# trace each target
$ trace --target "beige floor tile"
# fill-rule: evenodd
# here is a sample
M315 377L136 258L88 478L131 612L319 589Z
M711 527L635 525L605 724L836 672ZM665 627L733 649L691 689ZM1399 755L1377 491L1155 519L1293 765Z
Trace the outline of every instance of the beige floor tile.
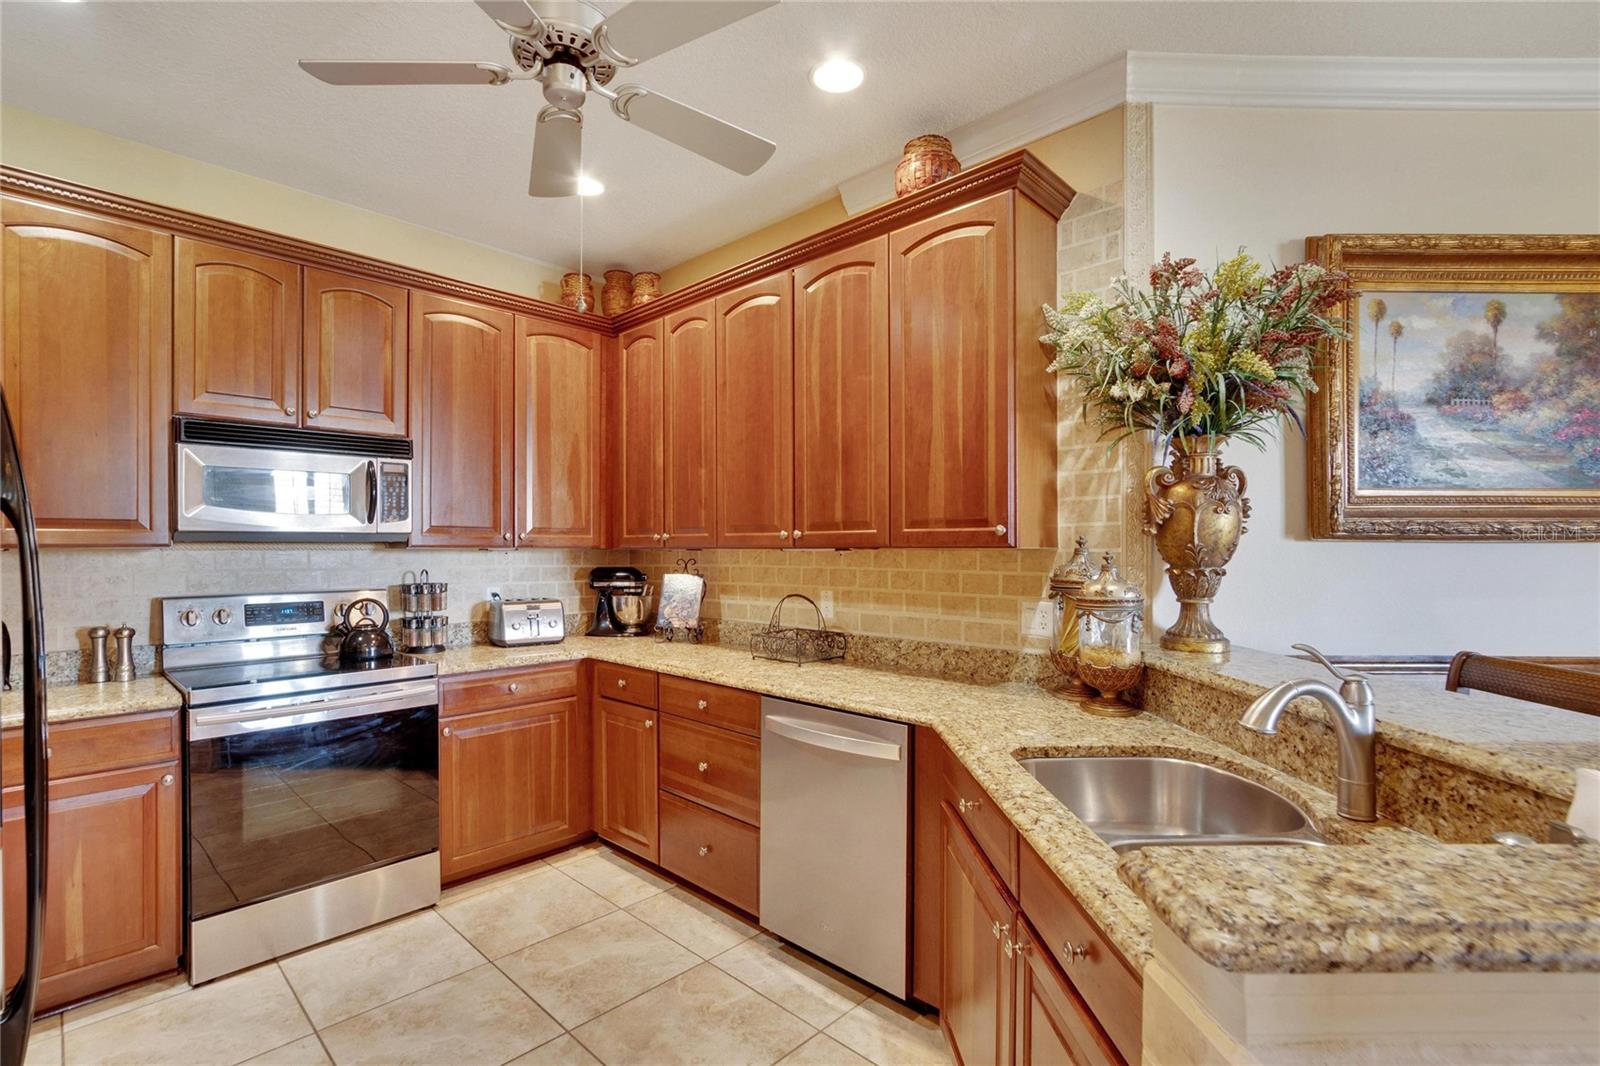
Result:
M597 840L591 840L571 847L562 851L546 856L544 861L550 865L558 868L578 860L600 854L610 854L612 850L604 842Z
M868 997L872 990L843 973L816 960L795 948L764 934L741 944L712 960L717 966L819 1029L826 1027Z
M272 1050L248 1060L245 1066L333 1066L318 1036L312 1035Z
M880 994L876 993L826 1028L826 1034L880 1066L918 1066L950 1063L951 1059L936 1019L930 1015L923 1015Z
M506 1066L601 1066L600 1062L569 1034L565 1034L513 1060Z
M589 923L541 941L497 961L499 967L565 1027L571 1029L700 963L697 955L623 911L615 911Z
M681 887L675 887L668 891L653 895L627 908L630 913L704 958L710 958L744 941L756 933L756 927L738 916Z
M313 1024L321 1029L424 987L481 965L486 959L438 914L430 910L412 914L281 959L279 963Z
M67 1011L64 1016L64 1025L68 1031L124 1013L153 1002L190 991L190 987L184 974L176 973L153 979L97 1001Z
M625 907L671 888L672 883L614 852L596 853L557 867L562 873L587 887L617 906Z
M824 1033L820 1033L780 1060L778 1066L871 1066L870 1062Z
M447 904L535 873L546 868L545 860L533 860L526 863L491 873L447 887L442 891L440 905Z
M320 1033L329 1052L339 1066L361 1063L399 1064L501 1064L561 1034L561 1028L494 966L485 965L338 1023Z
M29 1066L60 1066L63 1060L62 1019L60 1015L45 1019L36 1019L31 1026L27 1043L26 1060Z
M494 959L601 916L615 908L609 902L556 870L545 868L436 908L439 913L485 955Z
M68 1063L117 1064L187 1063L234 1064L312 1033L311 1027L277 965L267 964L66 1032L65 1052Z
M709 964L702 964L578 1028L573 1034L602 1061L614 1066L633 1064L713 1063L722 1066L742 1064L771 1064L814 1034L813 1028Z

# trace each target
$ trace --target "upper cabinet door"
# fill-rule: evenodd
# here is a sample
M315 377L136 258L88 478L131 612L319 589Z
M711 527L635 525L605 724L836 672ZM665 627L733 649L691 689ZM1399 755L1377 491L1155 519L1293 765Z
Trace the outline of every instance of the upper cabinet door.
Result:
M698 548L712 546L715 536L716 378L714 304L711 300L667 316L664 325L665 376L664 383L664 482L662 547Z
M308 427L404 437L407 427L407 289L312 268L305 269L303 317L303 424Z
M413 544L438 546L512 547L512 480L511 431L515 321L512 314L445 297L414 291L410 298L411 425L416 443L413 469L415 489Z
M1011 426L1014 376L1011 193L1001 193L891 233L890 362L891 543L897 546L958 546L1003 547L1015 543L1010 512L1012 483Z
M888 239L884 236L796 267L794 278L795 392L794 534L800 546L840 548L880 548L889 544L889 308Z
M16 430L41 544L129 546L167 543L170 456L172 240L167 234L6 196L0 200L3 227L4 347L0 375Z
M514 415L515 459L515 528L518 544L542 546L599 546L602 540L599 523L600 389L602 341L598 333L521 316L517 320Z
M793 384L793 324L790 274L786 273L726 293L716 298L716 390L717 545L729 547L786 547L793 529L794 415Z
M614 459L612 464L615 543L618 547L660 547L663 528L664 448L663 405L665 360L662 339L662 322L658 320L625 332L619 336L613 406L613 425L610 432Z
M176 243L174 370L176 412L184 414L297 426L300 370L300 268L297 264L179 237Z

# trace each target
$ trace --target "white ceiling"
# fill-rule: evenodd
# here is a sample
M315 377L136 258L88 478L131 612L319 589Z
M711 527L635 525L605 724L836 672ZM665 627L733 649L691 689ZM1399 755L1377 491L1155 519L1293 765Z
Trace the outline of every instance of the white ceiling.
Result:
M606 195L585 202L587 260L596 267L664 268L821 201L841 182L894 156L908 136L956 128L1134 50L1231 54L1574 57L1600 53L1600 3L919 2L811 2L792 0L646 63L622 75L770 137L780 147L756 176L743 178L623 123L594 98L587 105L585 166L607 183ZM537 85L338 88L319 83L295 67L298 58L414 58L507 61L506 36L468 2L10 2L0 3L0 95L6 102L390 215L545 262L572 263L577 253L577 201L532 200L525 194L533 119L542 102ZM866 83L854 94L830 98L808 85L808 68L835 52L854 56L866 67Z

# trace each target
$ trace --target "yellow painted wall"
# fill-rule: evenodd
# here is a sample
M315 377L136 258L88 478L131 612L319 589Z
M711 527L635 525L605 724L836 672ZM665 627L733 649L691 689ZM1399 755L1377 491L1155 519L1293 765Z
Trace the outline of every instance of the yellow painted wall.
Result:
M311 241L500 290L558 302L561 268L499 250L382 214L5 104L0 107L0 162L112 192Z
M1097 189L1121 180L1123 168L1123 108L1116 108L1030 143L1025 147L1076 189ZM662 291L670 292L831 227L849 217L837 193L825 201L729 243L675 265L662 272Z

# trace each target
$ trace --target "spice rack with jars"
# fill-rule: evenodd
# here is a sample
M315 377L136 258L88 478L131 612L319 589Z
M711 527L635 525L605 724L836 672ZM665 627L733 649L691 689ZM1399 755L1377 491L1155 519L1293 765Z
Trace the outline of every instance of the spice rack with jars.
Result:
M422 653L443 651L447 643L448 617L446 613L448 598L448 583L431 581L428 569L424 569L409 582L403 574L400 590L402 608L401 633L401 649L409 653Z

